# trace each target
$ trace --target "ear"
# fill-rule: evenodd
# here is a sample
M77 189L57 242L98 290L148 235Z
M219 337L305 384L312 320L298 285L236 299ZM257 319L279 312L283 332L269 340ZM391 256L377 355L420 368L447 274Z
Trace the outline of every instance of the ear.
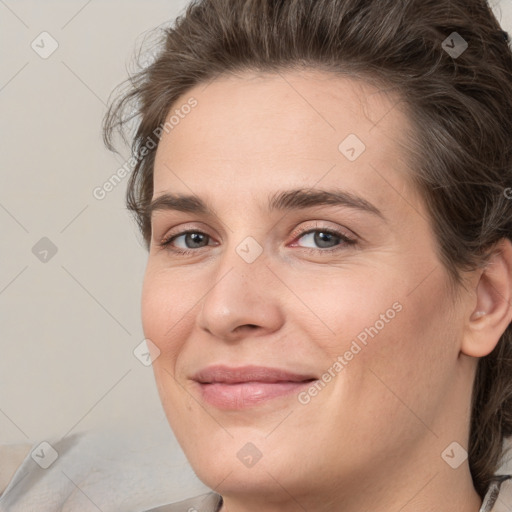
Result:
M466 323L466 335L463 340L461 350L464 354L475 357L483 357L489 354L495 348L504 332L512 320L512 242L508 239L502 239L495 246L485 268L481 270L476 289L476 305L469 313Z

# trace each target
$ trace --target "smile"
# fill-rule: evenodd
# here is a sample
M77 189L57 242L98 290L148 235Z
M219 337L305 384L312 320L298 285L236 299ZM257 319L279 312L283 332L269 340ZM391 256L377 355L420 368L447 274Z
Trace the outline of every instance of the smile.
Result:
M197 382L200 389L201 398L206 402L218 408L236 410L255 406L276 398L298 393L302 389L308 386L316 377L309 375L301 375L278 369L264 367L250 366L235 368L224 366L212 366L198 372L193 379Z

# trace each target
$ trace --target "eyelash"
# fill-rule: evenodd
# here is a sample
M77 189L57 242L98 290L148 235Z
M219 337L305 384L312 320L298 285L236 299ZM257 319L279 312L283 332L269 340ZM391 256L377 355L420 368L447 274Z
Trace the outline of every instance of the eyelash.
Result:
M299 239L306 235L311 233L320 232L335 236L340 239L343 243L332 248L324 249L318 249L307 247L302 247L301 249L307 252L320 253L329 253L344 249L343 247L357 244L357 241L336 230L323 228L306 229L293 234L294 240ZM167 248L173 252L184 256L196 253L201 249L206 247L202 247L197 249L181 249L171 248L171 243L178 237L191 233L204 235L210 238L208 234L196 229L189 229L169 236L165 238L159 243L159 247Z

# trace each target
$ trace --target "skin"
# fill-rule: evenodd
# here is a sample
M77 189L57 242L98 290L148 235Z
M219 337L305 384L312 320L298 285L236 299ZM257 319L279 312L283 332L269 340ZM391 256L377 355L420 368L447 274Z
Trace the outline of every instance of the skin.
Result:
M223 511L415 511L477 512L482 502L473 487L467 459L455 470L440 455L453 441L468 449L471 388L478 358L490 353L511 320L512 252L510 241L501 243L488 268L464 275L468 286L456 300L449 286L449 275L441 263L422 196L409 184L406 154L401 142L411 126L398 98L364 82L311 70L267 75L247 73L222 77L207 85L197 86L177 101L173 109L194 96L199 105L160 140L155 160L154 199L167 192L198 195L214 209L214 216L159 209L152 214L152 236L143 289L142 314L144 333L161 352L152 364L159 393L171 427L200 480L224 497ZM273 366L320 376L348 349L358 334L373 325L396 301L403 307L308 404L300 404L295 393L237 411L220 409L203 402L191 377L200 368L213 364ZM267 196L293 187L328 189L335 186L358 195L376 206L386 218L344 206L319 206L291 211L267 211ZM358 241L351 246L334 237L328 246L320 246L311 235L294 234L315 228L334 229ZM367 148L355 161L349 161L337 147L350 134L357 134ZM249 264L237 254L236 247L249 235L261 245L262 254ZM160 240L191 228L208 235L200 245L182 235L170 247L160 247ZM249 441L263 454L255 465L246 468L236 454ZM187 256L172 252L172 248L196 251Z

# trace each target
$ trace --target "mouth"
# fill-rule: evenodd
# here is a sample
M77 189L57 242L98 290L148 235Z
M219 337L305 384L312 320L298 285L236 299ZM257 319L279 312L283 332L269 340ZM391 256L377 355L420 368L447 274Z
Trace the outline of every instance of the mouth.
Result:
M218 408L234 410L257 406L270 400L296 393L317 379L312 375L294 373L282 369L256 366L230 367L222 365L216 365L202 369L192 378L199 387L201 398L206 402Z

